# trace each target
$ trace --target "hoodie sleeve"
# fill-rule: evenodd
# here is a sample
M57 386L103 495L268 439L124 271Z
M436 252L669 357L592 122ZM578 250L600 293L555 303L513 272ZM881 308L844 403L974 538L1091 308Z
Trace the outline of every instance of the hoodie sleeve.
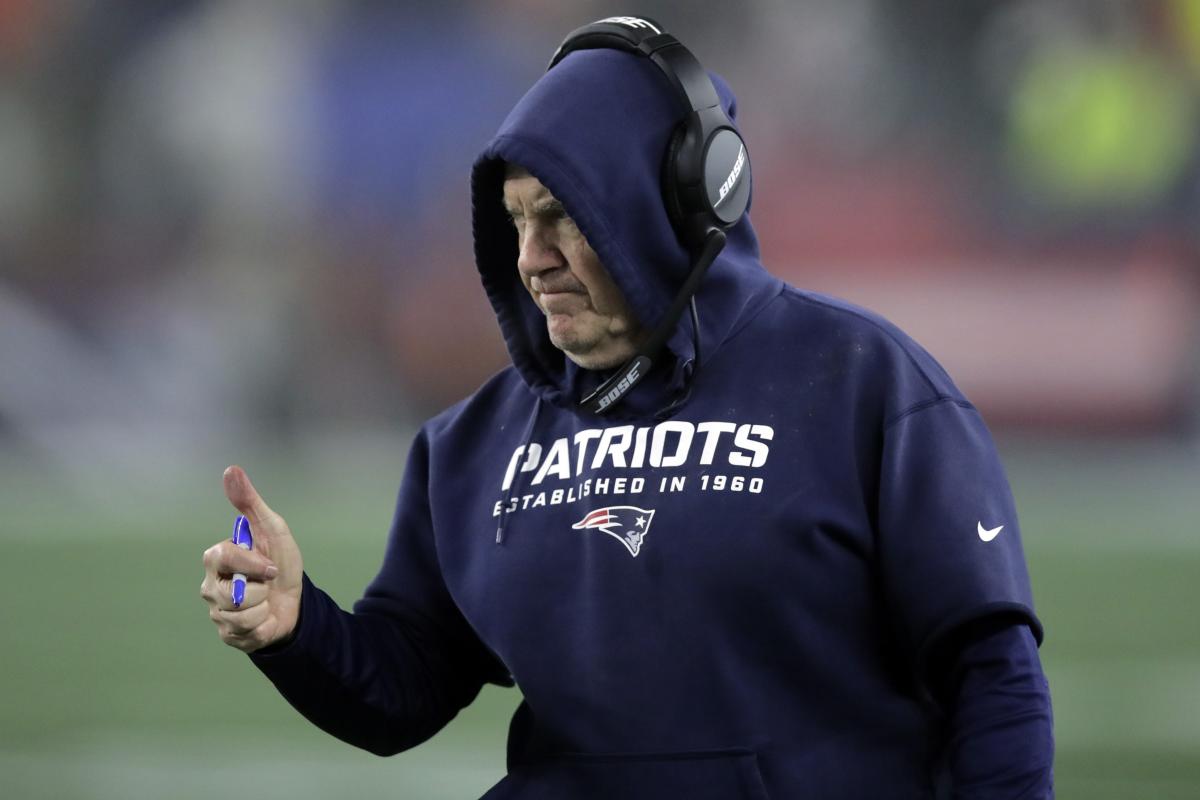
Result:
M1035 614L1012 494L990 436L976 409L961 398L944 396L913 406L885 425L880 480L878 543L884 599L902 647L910 655L916 675L927 680L929 651L941 637L969 622L999 613L1025 622L1040 644L1043 630Z
M510 683L502 667L477 638L451 598L441 578L436 555L428 501L428 445L423 431L410 451L382 569L349 614L304 576L300 623L288 644L251 654L251 659L300 713L328 733L378 755L390 755L412 747L430 738L476 697L484 682Z
M1049 691L1032 634L1025 624L1011 624L1005 617L995 617L959 631L941 649L949 652L950 663L935 673L935 690L943 700L948 719L948 760L954 789L953 800L1051 800L1053 796L1053 722Z

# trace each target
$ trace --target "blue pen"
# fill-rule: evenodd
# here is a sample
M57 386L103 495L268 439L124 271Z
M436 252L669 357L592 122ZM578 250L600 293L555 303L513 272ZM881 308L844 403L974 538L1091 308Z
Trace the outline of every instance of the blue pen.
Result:
M235 545L245 550L251 550L253 545L250 527L248 521L244 515L237 515L233 525L232 540ZM235 608L239 608L245 599L246 576L241 573L234 573L232 577L232 602Z

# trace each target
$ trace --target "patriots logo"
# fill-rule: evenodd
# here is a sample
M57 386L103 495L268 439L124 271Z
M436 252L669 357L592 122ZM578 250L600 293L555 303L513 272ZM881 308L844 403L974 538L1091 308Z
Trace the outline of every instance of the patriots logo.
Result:
M579 530L595 529L614 537L626 547L633 557L637 556L650 527L655 511L631 506L612 506L591 511L580 521L572 525L572 529Z

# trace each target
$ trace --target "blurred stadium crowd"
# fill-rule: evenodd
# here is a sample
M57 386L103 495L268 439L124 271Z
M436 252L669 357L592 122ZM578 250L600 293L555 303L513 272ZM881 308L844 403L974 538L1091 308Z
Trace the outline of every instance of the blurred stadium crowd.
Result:
M104 4L80 0L0 1L0 447L53 462L87 453L185 452L211 438L252 430L285 440L321 426L375 427L411 423L464 395L506 361L494 322L474 276L466 179L474 155L572 27L611 13L644 13L662 22L740 94L739 118L755 158L754 219L769 268L799 286L838 294L888 314L940 358L993 424L1056 430L1180 432L1195 421L1200 232L1200 4L1185 0L1017 0L997 3L865 0L730 3L648 0L632 10L606 3L539 0L364 2L348 0L163 0Z

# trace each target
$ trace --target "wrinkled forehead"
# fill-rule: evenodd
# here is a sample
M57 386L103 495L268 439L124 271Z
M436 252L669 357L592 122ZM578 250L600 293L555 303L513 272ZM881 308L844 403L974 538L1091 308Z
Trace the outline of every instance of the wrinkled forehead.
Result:
M503 204L510 209L558 202L550 190L526 169L516 164L506 163L503 185Z

